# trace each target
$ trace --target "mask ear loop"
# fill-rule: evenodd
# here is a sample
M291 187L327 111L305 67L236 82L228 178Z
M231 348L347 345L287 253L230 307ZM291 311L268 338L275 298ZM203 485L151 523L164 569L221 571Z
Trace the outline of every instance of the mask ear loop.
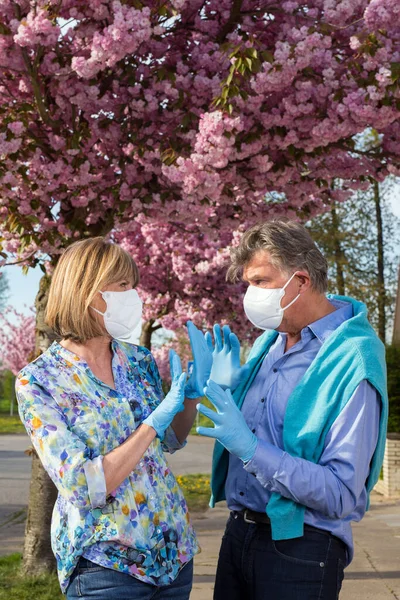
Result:
M93 310L99 314L103 316L106 314L107 310L104 313L102 312L90 305L89 307ZM99 290L99 292L102 296L103 298L103 292ZM106 304L107 306L107 303Z
M299 293L287 306L283 307L281 307L281 310L284 311L288 308L295 303L300 296L301 294ZM286 283L283 287L282 289L285 290L286 288L295 276L297 274L297 270Z

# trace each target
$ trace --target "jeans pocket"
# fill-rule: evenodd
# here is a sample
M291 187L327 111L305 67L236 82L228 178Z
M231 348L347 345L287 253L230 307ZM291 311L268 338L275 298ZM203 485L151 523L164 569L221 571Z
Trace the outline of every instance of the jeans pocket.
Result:
M235 518L231 513L226 523L226 524L223 536L224 537L228 534L231 527L235 520Z
M325 566L326 558L329 551L330 541L328 537L322 543L318 544L314 543L310 540L306 540L303 538L297 538L286 540L272 541L272 546L276 555L288 562L295 564L306 566L313 567L322 571Z

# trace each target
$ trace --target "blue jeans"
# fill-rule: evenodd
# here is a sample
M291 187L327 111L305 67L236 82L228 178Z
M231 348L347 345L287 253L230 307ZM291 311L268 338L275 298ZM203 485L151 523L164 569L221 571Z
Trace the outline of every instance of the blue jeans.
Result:
M326 531L305 525L303 537L279 541L272 541L270 525L246 523L240 515L231 512L222 541L218 563L214 593L214 600L286 600L337 600L342 583L344 567L347 561L347 547L341 540Z
M81 557L72 575L66 594L67 600L74 600L78 598L86 600L182 600L188 600L192 588L193 570L193 559L180 570L178 577L171 584L159 587L145 583L130 575L100 566L86 559Z

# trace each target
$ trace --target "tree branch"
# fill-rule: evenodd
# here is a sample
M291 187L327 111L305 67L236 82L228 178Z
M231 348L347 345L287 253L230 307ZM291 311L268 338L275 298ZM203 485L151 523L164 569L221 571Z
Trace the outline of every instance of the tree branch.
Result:
M243 0L233 0L230 15L228 20L223 26L216 39L217 43L221 44L225 39L228 34L232 31L234 27L240 20L241 11Z

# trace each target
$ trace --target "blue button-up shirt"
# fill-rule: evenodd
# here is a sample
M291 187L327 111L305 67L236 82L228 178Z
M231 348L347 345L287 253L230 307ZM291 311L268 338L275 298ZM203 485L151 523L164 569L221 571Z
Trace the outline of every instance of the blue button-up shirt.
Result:
M286 334L281 332L263 362L244 400L242 411L247 423L259 440L254 457L246 465L234 455L230 454L228 474L225 487L228 507L232 510L247 508L263 513L273 491L306 506L304 523L329 531L347 544L349 564L353 557L353 542L350 521L360 521L366 511L367 501L366 482L378 438L380 414L380 398L374 387L368 381L362 381L346 406L339 415L326 436L323 453L318 464L290 455L283 450L283 422L288 399L319 351L322 345L340 324L353 316L351 304L343 301L329 300L336 310L301 330L301 339L285 353Z

